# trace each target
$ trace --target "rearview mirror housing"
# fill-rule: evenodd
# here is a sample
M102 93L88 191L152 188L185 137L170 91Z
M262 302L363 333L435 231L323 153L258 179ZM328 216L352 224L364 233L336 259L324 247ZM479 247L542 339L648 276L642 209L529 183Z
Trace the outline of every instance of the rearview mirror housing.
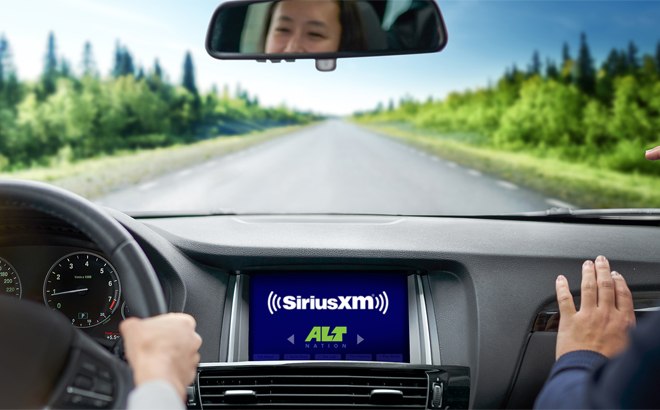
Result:
M242 0L223 2L214 13L207 32L206 45L207 52L214 58L231 60L292 61L299 59L317 59L317 68L327 71L334 69L334 61L338 58L348 58L441 52L447 42L447 32L440 10L434 0Z

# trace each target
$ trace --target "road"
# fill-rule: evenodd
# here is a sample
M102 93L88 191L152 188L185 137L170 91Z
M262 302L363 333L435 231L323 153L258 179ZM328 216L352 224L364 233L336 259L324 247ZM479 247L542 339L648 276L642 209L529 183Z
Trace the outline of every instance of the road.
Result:
M495 214L539 210L566 205L557 200L428 154L397 141L376 134L339 120L331 120L243 151L214 159L113 193L96 202L128 212L211 210L242 213L348 213L419 214Z

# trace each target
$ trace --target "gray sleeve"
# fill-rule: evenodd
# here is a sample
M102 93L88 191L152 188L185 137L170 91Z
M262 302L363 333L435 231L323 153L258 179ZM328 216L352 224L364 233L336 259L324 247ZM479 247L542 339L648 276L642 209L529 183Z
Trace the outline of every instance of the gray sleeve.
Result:
M173 386L169 383L163 380L155 380L143 384L135 389L129 394L127 408L129 410L184 410L186 407Z

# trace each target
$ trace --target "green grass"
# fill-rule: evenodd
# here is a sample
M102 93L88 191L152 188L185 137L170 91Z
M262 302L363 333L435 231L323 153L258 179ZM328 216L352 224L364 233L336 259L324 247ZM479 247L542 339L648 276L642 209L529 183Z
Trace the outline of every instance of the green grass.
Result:
M75 162L63 162L46 167L40 167L14 172L0 173L0 177L7 178L26 179L47 182L64 188L90 199L95 199L114 190L134 185L180 169L196 165L216 157L220 157L287 134L300 129L305 126L286 126L238 136L226 137L225 136L185 145L176 145L168 147L119 153L115 155L87 159Z
M660 208L660 178L651 176L635 174L629 174L596 168L592 165L568 162L552 158L541 158L531 154L498 150L492 148L472 145L458 141L454 138L445 138L440 134L411 129L394 124L357 122L362 126L383 135L400 140L440 157L474 168L528 188L557 198L583 208ZM642 156L639 161L645 161Z

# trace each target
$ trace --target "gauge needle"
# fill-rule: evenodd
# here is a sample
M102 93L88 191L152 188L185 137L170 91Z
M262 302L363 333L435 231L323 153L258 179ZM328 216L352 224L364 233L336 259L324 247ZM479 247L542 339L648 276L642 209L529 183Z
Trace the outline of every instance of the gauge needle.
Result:
M59 296L59 295L75 293L88 291L88 288L83 288L81 289L77 289L68 291L60 292L55 292L55 291L50 295L53 296Z

